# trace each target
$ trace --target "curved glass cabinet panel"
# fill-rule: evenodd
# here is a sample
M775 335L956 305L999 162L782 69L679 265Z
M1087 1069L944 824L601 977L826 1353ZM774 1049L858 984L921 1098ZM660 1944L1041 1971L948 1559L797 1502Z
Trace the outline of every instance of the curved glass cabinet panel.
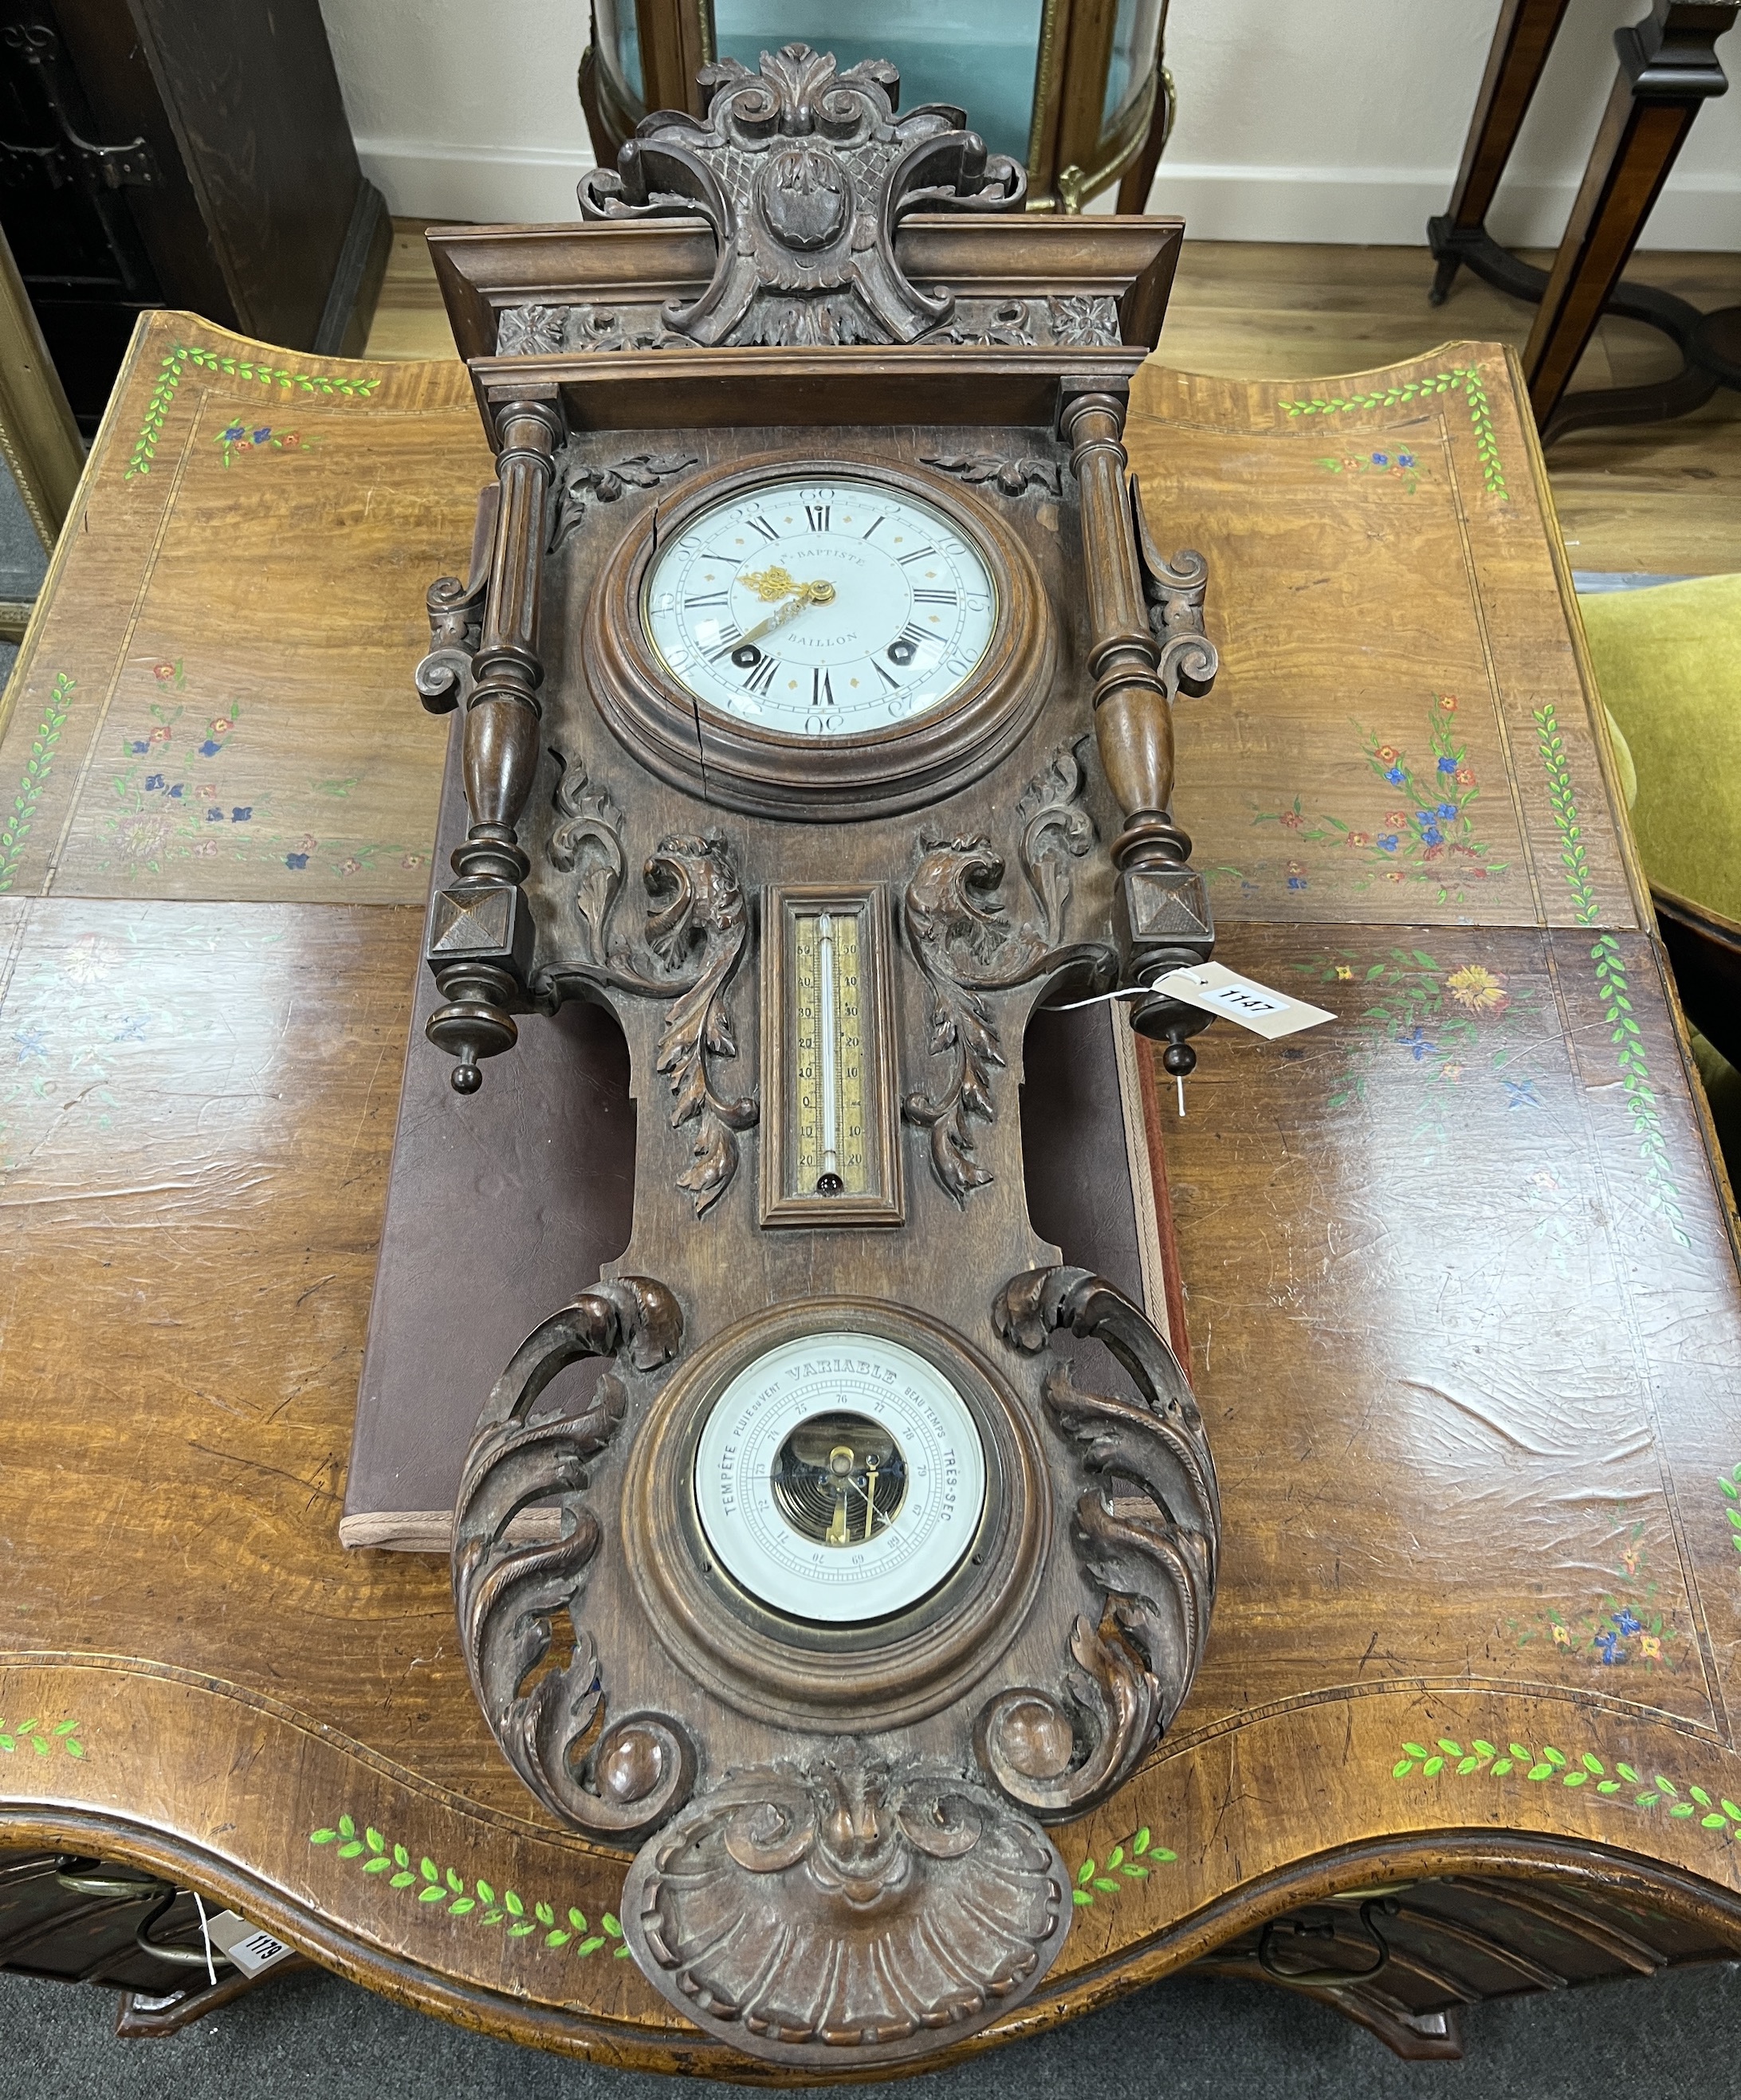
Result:
M593 45L581 64L581 94L598 160L608 165L649 108L681 108L700 117L705 104L693 77L697 66L716 58L731 58L755 72L762 53L797 42L833 52L843 70L868 56L886 57L899 68L902 108L931 103L968 106L990 149L1027 166L1031 210L1074 211L1116 183L1120 210L1142 210L1171 117L1170 88L1160 65L1167 0L887 0L872 11L842 0L595 0Z
M886 57L900 70L902 107L931 103L971 104L974 125L992 152L1027 162L1045 0L887 0L871 11L833 0L713 0L716 51L756 70L760 52L797 40L834 53L842 70L869 56Z

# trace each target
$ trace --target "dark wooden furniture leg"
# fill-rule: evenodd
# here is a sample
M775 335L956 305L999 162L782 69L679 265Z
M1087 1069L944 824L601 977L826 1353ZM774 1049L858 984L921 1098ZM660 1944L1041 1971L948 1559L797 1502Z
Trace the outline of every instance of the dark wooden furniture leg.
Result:
M1741 368L1717 355L1698 356L1697 340L1681 343L1690 361L1681 376L1662 386L1606 390L1562 406L1566 386L1592 336L1703 102L1726 90L1728 82L1712 47L1740 12L1732 0L1655 0L1648 20L1615 33L1620 68L1522 361L1532 408L1544 440L1591 421L1646 420L1695 407L1721 382L1741 386ZM1695 330L1717 317L1695 315Z
M1509 262L1486 232L1485 222L1570 0L1504 0L1448 211L1429 221L1429 241L1438 264L1429 298L1434 306L1443 303L1460 265L1484 248Z
M202 1982L158 1996L135 1989L122 1990L117 2001L114 2034L121 2040L160 2039L177 2033L214 2011L245 1995L266 1981L316 1965L305 1957L296 1954L251 1978L232 1970L221 1975L215 1983Z

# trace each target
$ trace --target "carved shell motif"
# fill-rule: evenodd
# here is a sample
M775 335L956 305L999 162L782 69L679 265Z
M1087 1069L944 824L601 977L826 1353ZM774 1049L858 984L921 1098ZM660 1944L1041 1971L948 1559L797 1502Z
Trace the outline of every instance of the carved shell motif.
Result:
M673 2004L706 2031L755 2054L838 2071L928 2054L984 2024L1027 1995L1052 1965L1072 1914L1068 1877L1054 1846L1039 1828L977 1783L938 1766L848 1760L754 1767L731 1776L645 1843L624 1890L625 1934L643 1970Z

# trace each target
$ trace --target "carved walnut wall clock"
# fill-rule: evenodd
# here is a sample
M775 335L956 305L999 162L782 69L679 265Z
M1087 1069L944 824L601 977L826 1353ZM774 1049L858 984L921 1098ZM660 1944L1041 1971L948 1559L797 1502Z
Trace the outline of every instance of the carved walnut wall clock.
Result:
M428 1027L462 1092L567 999L603 1003L625 1033L640 1109L633 1238L624 1257L529 1335L484 1405L456 1510L453 1582L471 1679L506 1756L550 1812L633 1855L622 1922L645 1975L699 2026L808 2077L913 2062L974 2031L1034 1988L1063 1943L1071 1890L1049 1832L1123 1783L1185 1697L1207 1635L1218 1551L1215 1476L1195 1405L1172 1352L1136 1304L1041 1241L1027 1220L1014 1092L1024 1028L1038 1005L1133 989L1135 1022L1185 1071L1203 1017L1142 987L1213 942L1204 891L1171 814L1173 703L1212 680L1200 559L1156 553L1120 443L1129 377L1156 337L1181 231L1176 222L1028 218L1019 174L942 107L898 113L895 73L789 47L750 73L711 66L709 117L650 117L612 171L586 177L579 227L452 230L431 242L498 460L471 576L433 587L426 704L462 710L469 828L433 910L428 960L443 999ZM567 1365L603 1360L579 1411L541 1398Z

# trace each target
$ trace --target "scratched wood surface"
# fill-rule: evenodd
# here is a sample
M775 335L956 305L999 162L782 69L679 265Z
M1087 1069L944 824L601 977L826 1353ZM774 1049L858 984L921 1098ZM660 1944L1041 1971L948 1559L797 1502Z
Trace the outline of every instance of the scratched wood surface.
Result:
M1181 716L1181 810L1215 877L1225 960L1329 1008L1332 1023L1281 1044L1213 1031L1182 1123L1158 1094L1196 1377L1223 1482L1226 1568L1209 1652L1172 1737L1110 1807L1058 1835L1080 1885L1072 1938L1040 1994L989 2038L1032 2031L1198 1957L1313 1892L1477 1864L1633 1881L1655 1901L1741 1939L1741 1767L1730 1717L1741 1615L1736 1530L1741 1300L1730 1236L1654 936L1619 828L1535 454L1503 354L1466 344L1390 371L1301 388L1144 374L1130 448L1164 536L1207 551L1223 682ZM0 761L0 1090L6 1463L0 1473L0 1841L58 1838L169 1867L361 1981L452 2017L602 2059L767 2077L685 2027L616 1952L624 1857L550 1826L494 1751L454 1653L446 1568L435 1560L342 1551L335 1534L418 942L443 738L410 695L427 578L462 562L485 456L453 368L308 365L347 394L258 378L282 357L166 315L146 324L20 667ZM155 852L117 858L122 819L152 819ZM268 412L319 445L255 440Z

